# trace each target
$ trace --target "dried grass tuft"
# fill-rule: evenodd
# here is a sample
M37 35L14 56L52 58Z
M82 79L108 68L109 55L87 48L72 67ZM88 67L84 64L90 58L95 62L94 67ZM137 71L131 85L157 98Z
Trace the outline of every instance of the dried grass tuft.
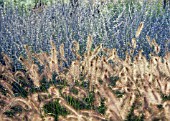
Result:
M144 120L151 120L158 119L170 120L169 113L170 106L168 97L170 93L170 69L169 52L167 52L165 57L162 58L158 56L160 51L160 47L155 40L150 41L150 36L146 37L150 46L154 46L154 52L150 54L150 60L147 60L141 49L136 56L133 56L134 49L136 48L136 38L133 38L131 42L132 46L132 52L126 52L126 56L125 60L121 59L117 54L117 50L104 48L100 45L91 50L92 44L92 36L89 35L87 41L86 51L83 56L79 56L79 43L75 41L73 43L72 51L77 57L71 64L69 67L64 67L63 61L66 62L64 48L64 44L61 44L59 50L59 55L54 42L51 40L51 50L50 55L44 52L38 53L34 53L30 51L28 46L25 46L26 51L28 56L25 58L21 56L19 60L25 68L25 70L13 72L11 68L13 63L7 55L2 54L6 65L0 64L0 85L6 90L7 96L0 92L0 108L0 120L15 120L13 119L22 120L23 118L26 120L54 120L54 117L45 113L43 106L53 101L58 100L60 105L70 112L67 116L59 116L58 120L67 121L85 121L89 120L94 121L124 121L129 115L134 115L138 117L144 116ZM22 79L37 88L34 93L30 91L32 87L27 86L23 88L28 92L27 97L16 97L12 89L13 88L12 84L16 83L22 87L23 85L18 79ZM4 113L12 107L10 106L16 106L20 105L23 111L15 116L11 117L7 117ZM72 104L66 100L66 96L75 99L87 108L80 109L80 107L77 109L74 104ZM136 33L136 37L139 37L143 27L143 21L138 28ZM43 78L48 85L45 90L41 90ZM33 58L40 62L40 65L34 62ZM41 70L40 66L44 66ZM51 83L55 81L55 84Z

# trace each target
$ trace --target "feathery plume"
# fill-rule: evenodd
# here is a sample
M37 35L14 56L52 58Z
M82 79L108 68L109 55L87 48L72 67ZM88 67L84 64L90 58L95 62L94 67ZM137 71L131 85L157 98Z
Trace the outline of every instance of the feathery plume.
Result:
M142 21L138 27L137 31L136 32L136 36L135 34L136 38L138 38L144 26L144 23Z
M136 47L136 39L134 38L132 38L132 46L134 50Z
M62 43L59 48L60 52L60 55L63 60L65 60L64 48L64 44Z
M89 34L86 45L86 50L89 56L90 52L92 45L92 36L90 35Z

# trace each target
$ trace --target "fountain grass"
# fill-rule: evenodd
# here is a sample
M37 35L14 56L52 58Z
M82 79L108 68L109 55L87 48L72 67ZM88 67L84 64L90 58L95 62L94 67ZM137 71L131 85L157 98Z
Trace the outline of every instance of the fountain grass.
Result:
M170 106L170 64L168 47L169 43L169 28L166 26L169 25L169 9L164 9L155 2L142 5L138 2L133 1L129 4L121 2L115 5L111 2L107 2L102 4L96 4L96 6L86 3L86 8L83 2L76 10L70 9L70 4L59 2L49 7L43 9L43 11L32 11L31 16L22 11L22 16L19 12L17 7L12 8L0 9L0 41L0 78L0 120L25 120L32 121L37 120L84 121L90 120L95 121L124 121L122 120L133 121L170 120L169 114ZM161 8L157 11L152 7L159 7ZM153 4L151 8L149 4Z
M0 64L0 83L1 87L0 100L0 107L1 105L0 116L1 120L28 120L32 121L37 120L57 120L61 121L63 120L68 121L72 120L77 121L85 121L89 120L96 121L105 121L109 120L114 121L124 121L163 120L167 121L170 120L169 114L170 104L169 96L170 92L170 68L169 53L168 51L164 57L159 56L160 51L159 46L155 41L148 41L153 48L154 52L150 54L150 58L148 61L141 51L136 55L134 57L134 51L136 48L136 39L142 33L141 23L139 27L138 26L137 37L133 38L130 45L131 47L131 53L126 53L125 59L120 58L117 54L116 49L105 48L101 45L95 45L94 49L92 49L93 39L91 35L88 36L85 52L81 55L79 49L79 42L73 41L74 46L71 49L75 56L75 58L67 68L64 64L67 60L63 49L65 45L61 44L58 50L52 39L50 43L51 47L49 54L45 52L35 53L30 50L29 46L25 46L27 56L18 58L24 68L23 70L18 70L16 71L12 69L13 62L10 59L6 54L2 53L4 62Z

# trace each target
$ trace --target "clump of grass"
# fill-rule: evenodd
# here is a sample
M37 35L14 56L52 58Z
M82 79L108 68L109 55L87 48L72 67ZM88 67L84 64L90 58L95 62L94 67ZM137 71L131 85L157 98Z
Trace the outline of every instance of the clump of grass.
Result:
M132 39L131 45L131 53L126 53L125 60L119 57L116 49L105 49L102 44L96 45L92 50L93 37L89 35L86 46L86 50L83 55L80 55L79 50L79 42L74 42L74 47L72 50L76 57L71 63L71 65L67 67L63 66L62 62L67 62L64 52L62 43L58 50L51 39L51 49L49 53L42 52L40 53L33 53L28 46L25 46L27 54L25 58L21 56L19 60L24 67L24 70L13 71L12 62L8 56L2 53L4 62L0 64L0 84L2 87L2 93L0 93L0 120L12 119L23 120L67 120L84 121L88 120L99 121L99 120L103 121L112 120L110 121L137 120L170 120L169 113L169 96L170 84L169 80L170 74L170 69L169 52L167 52L166 56L162 58L159 56L160 50L158 45L155 40L149 41L150 46L154 46L154 51L150 56L150 60L147 59L140 50L137 55L133 55L137 44L136 38ZM38 64L42 65L44 67L40 72ZM141 27L138 34L137 32L137 38L143 29ZM111 60L114 63L110 63Z
M58 100L57 100L53 102L50 102L45 105L44 105L43 109L44 107L44 111L45 113L55 117L55 120L58 121L58 116L60 115L65 116L69 114L69 112L63 107L59 104Z

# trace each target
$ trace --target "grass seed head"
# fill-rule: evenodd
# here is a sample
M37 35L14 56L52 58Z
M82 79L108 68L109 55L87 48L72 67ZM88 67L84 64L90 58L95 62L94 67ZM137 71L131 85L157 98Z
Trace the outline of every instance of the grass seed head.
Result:
M132 46L134 50L136 47L136 39L134 38L132 38Z
M89 55L92 45L92 36L90 34L88 37L86 46L86 50L88 54Z
M137 31L136 32L136 38L138 38L144 26L144 23L142 21L138 27Z

